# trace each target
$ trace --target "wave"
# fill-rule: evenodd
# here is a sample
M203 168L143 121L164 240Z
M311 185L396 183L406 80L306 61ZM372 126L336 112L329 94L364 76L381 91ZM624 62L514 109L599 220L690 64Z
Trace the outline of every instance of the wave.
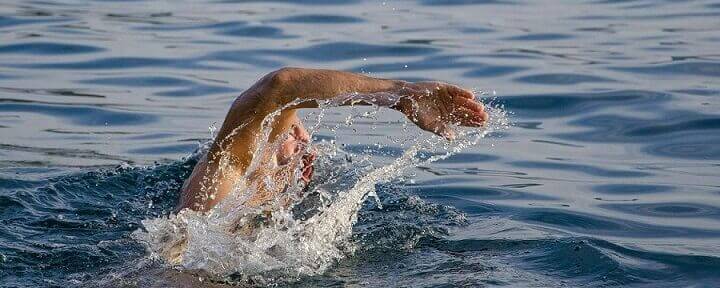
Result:
M220 276L235 275L240 281L270 281L266 279L293 279L303 276L320 274L338 260L353 253L357 247L352 239L354 225L358 220L358 213L368 198L376 198L376 204L383 208L377 196L377 187L402 176L406 169L446 158L476 144L489 133L507 126L509 121L501 109L490 108L491 122L483 129L460 129L460 138L450 143L436 136L422 138L405 150L397 159L386 165L377 165L369 155L356 155L344 150L333 142L326 142L317 146L320 157L314 182L288 209L276 204L268 212L268 207L261 209L238 205L255 188L246 184L240 185L226 199L206 213L201 213L187 209L168 216L143 220L144 229L134 232L133 237L146 245L153 259L160 259L171 265L190 270L201 270ZM317 115L317 124L309 130L311 134L319 127L325 107ZM250 169L260 164L254 159Z

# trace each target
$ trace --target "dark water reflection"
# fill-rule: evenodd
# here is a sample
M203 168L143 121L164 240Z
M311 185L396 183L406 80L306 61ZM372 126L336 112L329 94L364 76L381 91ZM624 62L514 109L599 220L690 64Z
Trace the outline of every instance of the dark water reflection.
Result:
M301 279L295 286L574 286L714 287L720 279L720 52L719 4L714 1L493 1L292 1L17 1L0 2L0 284L12 286L91 286L145 260L143 248L128 237L142 219L170 212L194 159L183 159L209 137L208 126L221 121L232 99L264 73L286 65L341 69L385 77L417 80L441 79L486 92L486 98L512 112L513 128L495 135L468 151L411 171L410 179L379 188L384 209L367 204L356 230L360 251L321 275ZM375 128L368 120L334 134L321 131L316 140L337 140L348 151L385 160L400 156L404 150L385 136L405 133L397 115L383 112ZM136 286L171 286L180 284L171 280L156 282L160 269L129 277ZM329 114L329 123L343 123L348 111ZM132 163L136 168L114 168L121 163Z
M102 48L84 45L78 45L54 43L45 43L37 42L35 43L13 44L0 46L0 54L19 54L42 55L53 55L76 54L99 52L104 50Z

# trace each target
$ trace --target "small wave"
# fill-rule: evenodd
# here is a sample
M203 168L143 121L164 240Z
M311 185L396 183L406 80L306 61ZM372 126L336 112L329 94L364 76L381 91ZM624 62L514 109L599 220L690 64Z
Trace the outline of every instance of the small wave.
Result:
M459 139L449 144L439 137L433 136L422 139L407 139L414 144L400 153L397 159L386 165L380 165L372 161L372 153L356 155L342 149L332 141L316 146L320 156L314 183L310 186L292 209L286 209L277 204L263 209L245 207L237 204L250 195L255 187L243 183L226 199L207 213L200 213L187 209L166 217L142 220L145 229L134 232L134 238L147 245L151 258L160 259L188 270L203 270L217 276L235 275L234 279L242 281L274 281L278 279L290 280L303 276L320 274L337 261L356 250L356 242L352 241L353 228L358 219L358 213L368 198L375 198L379 209L384 209L377 196L378 187L401 176L406 169L446 158L476 143L490 132L508 126L507 118L502 110L493 108L489 111L493 120L485 129L461 129ZM365 234L364 239L391 239L408 243L418 235L431 232L417 222L413 225L393 226L401 230L374 229L364 228L375 232ZM418 204L419 199L408 198L403 201L389 204L386 209L416 209L420 215L425 212L457 214L450 217L457 223L462 222L462 215L427 204ZM323 116L324 108L317 115L317 125L309 131L316 131ZM389 233L405 235L396 237L386 237L378 236ZM260 164L254 159L250 169ZM376 245L383 245L378 241L371 241ZM439 150L443 152L421 153Z

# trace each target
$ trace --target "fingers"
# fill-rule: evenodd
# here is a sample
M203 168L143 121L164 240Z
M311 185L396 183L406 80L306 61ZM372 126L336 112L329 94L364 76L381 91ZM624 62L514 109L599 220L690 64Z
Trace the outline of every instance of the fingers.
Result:
M466 99L474 99L474 94L470 91L459 87L454 85L447 84L447 90L450 95L455 96L459 98Z
M413 98L413 106L412 113L405 113L411 120L423 129L432 132L449 140L456 139L456 133L451 128L451 124L473 127L479 127L484 125L488 119L488 115L484 110L483 104L475 100L473 93L454 85L436 82L419 82L415 84L418 88L423 88L432 93L431 97L423 97L417 96Z
M483 126L485 122L484 113L478 113L469 109L463 107L459 107L461 108L456 109L453 114L455 119L451 121L463 126L478 127Z
M303 164L302 169L302 179L306 184L309 183L312 177L314 171L314 167L313 163L316 158L316 154L313 152L303 154L302 159Z
M456 134L446 122L438 118L431 122L429 126L425 127L420 127L431 132L448 140L453 140L456 138Z
M473 100L464 98L460 98L456 100L455 105L456 105L453 109L448 120L464 126L476 127L483 126L488 119L488 114L484 110L484 108L482 104Z
M473 99L464 99L465 102L463 106L468 108L475 112L479 115L483 115L483 121L486 121L488 117L487 112L486 114L484 104L480 102Z
M436 129L435 133L440 136L448 140L454 140L456 137L455 131L451 129L449 125L443 124Z
M480 113L480 112L484 112L484 106L483 104L472 99L464 98L460 98L456 99L456 104L460 105L458 106L466 107L471 110Z

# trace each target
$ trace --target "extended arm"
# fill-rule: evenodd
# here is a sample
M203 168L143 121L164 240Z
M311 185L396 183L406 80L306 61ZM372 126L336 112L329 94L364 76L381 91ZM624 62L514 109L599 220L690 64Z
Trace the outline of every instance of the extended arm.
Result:
M252 160L262 134L262 122L272 113L282 109L281 113L272 124L269 142L273 142L280 135L291 129L296 120L295 109L317 107L320 101L330 100L340 105L361 104L372 104L389 107L401 111L420 127L448 138L454 137L447 124L459 124L469 126L480 126L487 118L482 105L474 101L472 93L452 85L436 82L409 83L404 81L372 78L364 75L338 71L315 69L283 68L265 76L235 100L220 130L205 159L201 160L184 186L180 208L189 207L200 210L205 210L213 206L231 190L235 179L243 176Z

